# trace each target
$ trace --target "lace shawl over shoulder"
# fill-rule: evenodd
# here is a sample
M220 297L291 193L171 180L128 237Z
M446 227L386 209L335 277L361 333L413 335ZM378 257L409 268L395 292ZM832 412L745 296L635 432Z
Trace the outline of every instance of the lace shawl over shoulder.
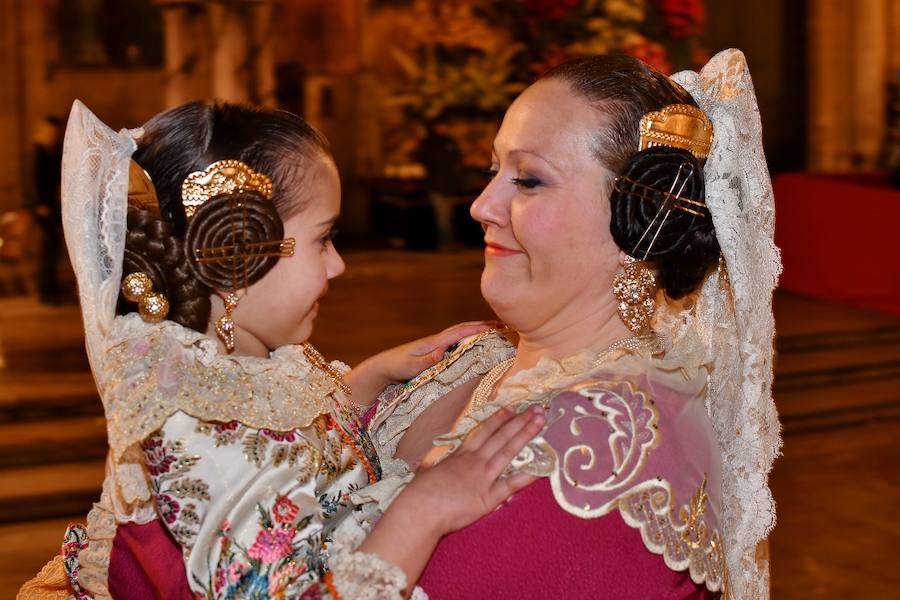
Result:
M253 428L281 431L308 427L316 417L331 410L331 396L337 385L325 372L312 366L299 346L286 346L273 352L270 358L238 357L218 354L216 343L206 336L173 323L149 324L133 313L116 319L109 336L108 347L98 381L106 412L110 445L116 458L131 445L142 440L161 427L167 418L179 410L200 420L225 422L236 421ZM339 369L346 369L345 365L335 362Z

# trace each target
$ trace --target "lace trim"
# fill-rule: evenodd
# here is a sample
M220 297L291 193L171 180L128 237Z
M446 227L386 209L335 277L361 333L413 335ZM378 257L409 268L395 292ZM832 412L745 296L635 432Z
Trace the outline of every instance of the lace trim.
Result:
M366 531L354 521L348 519L336 529L332 547L334 552L328 561L333 583L341 598L348 600L402 600L407 583L406 575L401 569L375 555L355 551L366 537Z
M111 332L109 345L98 380L106 412L110 445L117 460L129 446L144 439L163 425L168 417L179 411L205 421L237 421L251 428L281 431L308 427L319 415L331 413L336 384L328 375L310 363L299 346L287 346L274 351L270 358L220 355L214 341L206 336L171 322L147 324L136 313L116 318ZM346 370L347 366L335 361L337 369Z
M676 522L674 498L666 481L653 481L637 487L630 494L619 500L618 507L623 520L630 526L640 530L645 547L652 552L663 556L666 566L675 571L689 570L693 583L705 585L710 591L720 591L724 589L726 577L726 567L719 529L710 530L702 518L707 500L704 495L705 479L697 493L688 504L682 505L678 513L680 520Z

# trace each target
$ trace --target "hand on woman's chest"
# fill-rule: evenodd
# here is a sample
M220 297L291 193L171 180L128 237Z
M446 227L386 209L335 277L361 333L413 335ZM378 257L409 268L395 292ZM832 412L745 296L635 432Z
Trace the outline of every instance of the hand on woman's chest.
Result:
M480 379L476 378L457 387L444 396L438 398L418 416L402 436L395 453L395 457L404 460L414 471L422 462L431 463L443 455L449 448L445 446L435 447L432 443L435 437L452 431L468 406L473 392Z

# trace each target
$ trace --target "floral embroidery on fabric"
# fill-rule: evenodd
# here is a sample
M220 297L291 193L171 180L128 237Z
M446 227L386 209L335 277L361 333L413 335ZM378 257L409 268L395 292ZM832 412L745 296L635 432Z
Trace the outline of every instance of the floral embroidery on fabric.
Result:
M74 597L78 600L92 600L92 597L80 586L78 581L79 569L79 553L88 547L88 537L86 528L82 525L72 525L66 530L62 549L62 553L65 559L64 564L67 579L72 589Z
M215 447L227 446L240 440L246 428L245 426L236 421L232 421L224 423L205 421L200 421L195 430L195 432L213 436Z
M201 521L197 503L210 501L209 484L199 478L192 478L187 475L199 461L199 457L186 455L181 441L165 441L161 435L155 433L142 443L148 470L153 476L152 481L159 515L168 526L172 534L181 545L191 548Z
M318 496L315 509L305 510L288 496L280 495L267 507L262 504L257 505L260 529L251 545L245 548L232 537L231 524L226 520L218 531L221 554L211 582L205 589L212 589L217 597L228 599L247 598L301 598L310 600L333 598L327 588L318 583L327 572L327 549L332 540L331 534L324 531L310 535L308 529L315 519L317 511L323 520L330 518L349 504L349 492L331 495L325 494Z

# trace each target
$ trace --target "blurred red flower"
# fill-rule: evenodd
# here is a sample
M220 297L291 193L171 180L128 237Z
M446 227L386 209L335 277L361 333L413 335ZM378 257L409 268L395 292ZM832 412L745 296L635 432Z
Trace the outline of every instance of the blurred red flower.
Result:
M543 20L557 20L563 17L579 4L580 0L526 0L526 10L531 18L538 21Z
M685 38L702 33L702 29L705 22L705 10L702 0L657 0L659 10L672 36L676 38Z

